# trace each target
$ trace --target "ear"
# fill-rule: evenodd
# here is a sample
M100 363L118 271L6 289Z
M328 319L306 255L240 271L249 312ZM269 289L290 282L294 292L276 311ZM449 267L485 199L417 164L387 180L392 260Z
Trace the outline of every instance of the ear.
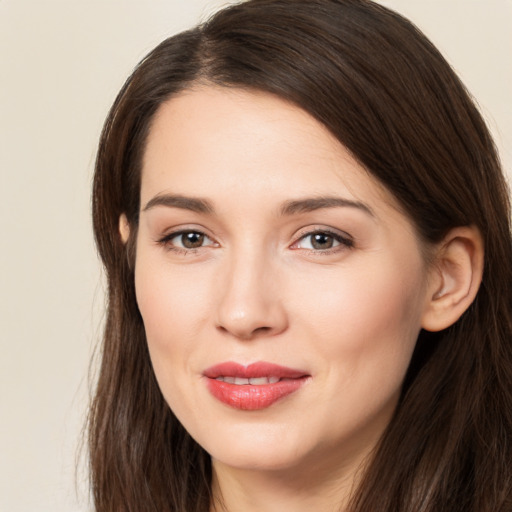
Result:
M483 242L479 230L473 226L453 228L437 247L429 278L427 301L422 318L422 327L429 331L440 331L455 323L471 304L476 296L482 279L484 256Z
M119 232L123 243L126 244L129 238L130 232L130 227L129 223L125 214L121 214L119 220Z

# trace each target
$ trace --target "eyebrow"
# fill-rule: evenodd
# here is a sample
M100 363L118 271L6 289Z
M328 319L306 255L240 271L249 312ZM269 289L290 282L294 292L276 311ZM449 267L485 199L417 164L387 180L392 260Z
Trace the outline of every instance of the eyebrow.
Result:
M330 208L345 207L356 208L368 214L373 217L374 214L371 208L363 202L351 200L335 196L321 196L317 197L285 201L279 210L280 216L290 216L296 214L306 213L321 209ZM209 200L201 198L170 194L159 194L151 199L142 210L147 211L155 207L160 206L183 209L205 214L211 214L216 213L213 205Z
M359 209L373 217L375 216L371 208L363 202L351 200L335 196L321 196L319 197L309 198L286 201L281 208L280 212L282 216L287 216L302 213L312 212L313 211L326 208L347 207Z
M177 208L194 211L194 212L207 214L215 212L211 202L205 199L171 194L161 194L154 197L147 203L143 209L143 211L147 211L157 206L161 206Z

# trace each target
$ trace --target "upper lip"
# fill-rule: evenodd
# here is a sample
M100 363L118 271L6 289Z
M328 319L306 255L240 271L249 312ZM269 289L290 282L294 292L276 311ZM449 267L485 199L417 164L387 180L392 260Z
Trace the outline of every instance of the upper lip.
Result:
M214 379L227 376L241 378L276 377L294 379L308 376L307 372L300 370L262 361L253 363L246 366L232 361L228 361L210 367L203 372L204 376Z

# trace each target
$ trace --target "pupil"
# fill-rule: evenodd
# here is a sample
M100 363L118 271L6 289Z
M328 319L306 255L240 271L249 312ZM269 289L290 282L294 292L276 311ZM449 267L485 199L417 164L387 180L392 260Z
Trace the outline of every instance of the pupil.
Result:
M327 249L332 247L333 245L333 239L330 235L322 233L318 233L318 234L313 235L312 246L316 249Z
M204 235L199 233L190 232L182 235L182 242L184 247L192 249L193 248L197 248L202 246L204 239Z

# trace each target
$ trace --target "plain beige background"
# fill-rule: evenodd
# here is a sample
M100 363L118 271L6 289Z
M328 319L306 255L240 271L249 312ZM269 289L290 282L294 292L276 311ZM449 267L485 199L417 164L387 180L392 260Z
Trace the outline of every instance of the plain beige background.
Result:
M120 86L134 65L163 38L198 21L226 2L211 0L0 0L0 172L1 181L0 224L1 230L0 281L0 511L13 512L64 512L89 510L84 462L78 462L78 493L75 489L76 454L88 398L88 365L92 350L99 337L103 312L103 292L100 269L93 244L90 220L90 188L95 148L104 117ZM381 0L412 19L438 45L474 94L493 132L509 175L512 168L512 0Z

